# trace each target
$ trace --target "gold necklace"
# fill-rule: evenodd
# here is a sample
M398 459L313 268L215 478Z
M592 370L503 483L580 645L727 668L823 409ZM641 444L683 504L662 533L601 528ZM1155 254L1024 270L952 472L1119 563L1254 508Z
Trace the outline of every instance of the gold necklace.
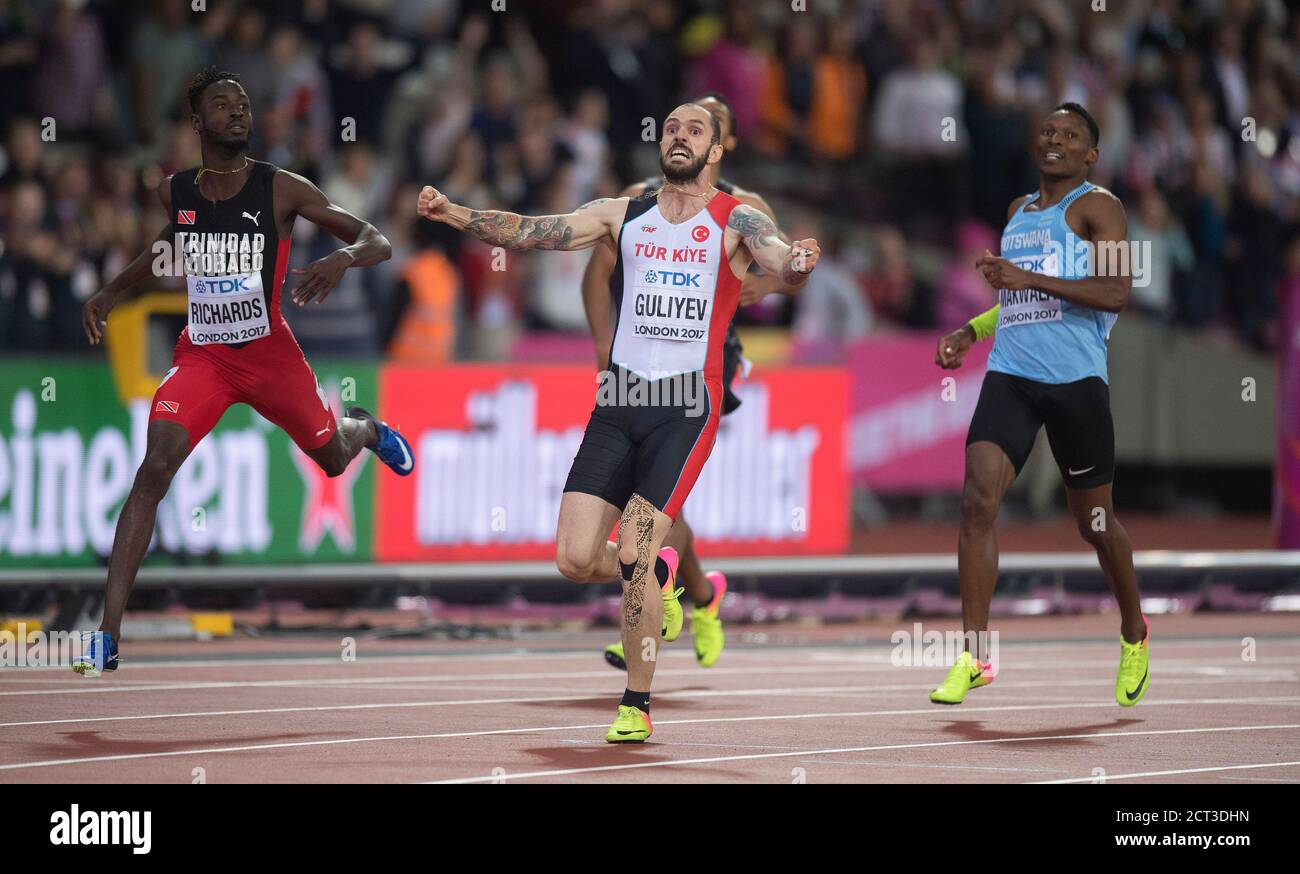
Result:
M199 172L196 176L195 183L197 187L202 176L205 172L209 172L220 175L230 175L241 172L246 169L251 163L251 159L245 154L245 164L236 169L228 171L223 171L201 166Z
M703 198L708 197L710 192L715 189L711 184L705 192L697 194L692 192L689 192L676 185L676 184L665 181L660 188L658 194L662 194L665 189L670 186L684 195Z

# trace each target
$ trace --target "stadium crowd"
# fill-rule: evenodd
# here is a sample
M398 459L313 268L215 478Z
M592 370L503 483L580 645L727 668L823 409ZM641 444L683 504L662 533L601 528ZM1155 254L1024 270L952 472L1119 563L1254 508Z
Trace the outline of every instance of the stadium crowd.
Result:
M419 361L510 358L526 336L586 332L579 287L586 253L509 258L503 270L487 247L413 218L418 186L432 183L458 203L536 213L563 212L657 171L657 123L680 99L715 89L729 96L740 146L726 161L725 176L767 196L786 231L823 240L823 262L799 299L774 297L741 311L740 322L789 327L797 354L824 359L859 337L900 328L949 330L995 301L971 265L985 249L996 250L1008 203L1037 184L1026 150L1042 112L1067 99L1087 105L1102 126L1100 158L1091 178L1124 199L1132 238L1151 242L1150 282L1133 290L1131 308L1157 319L1227 335L1264 350L1276 346L1278 300L1300 291L1300 5L1282 0L1136 0L1084 3L1071 0L809 0L803 12L780 0L509 0L507 12L459 0L307 0L295 4L209 0L200 12L187 0L0 0L0 350L84 349L79 310L85 298L143 248L166 220L153 192L164 175L198 163L184 92L189 76L208 63L240 73L254 111L253 155L308 176L336 202L379 226L393 243L395 258L378 268L350 271L323 306L285 311L308 355L382 356ZM299 222L294 264L318 258L331 244Z

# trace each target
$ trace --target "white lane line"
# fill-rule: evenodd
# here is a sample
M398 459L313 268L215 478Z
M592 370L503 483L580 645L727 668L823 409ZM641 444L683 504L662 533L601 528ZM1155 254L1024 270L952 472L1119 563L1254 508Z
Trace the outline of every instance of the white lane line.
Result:
M200 690L229 688L300 687L385 683L456 683L510 680L530 681L593 678L609 679L616 676L612 669L606 668L586 671L528 672L476 675L463 673L442 675L404 675L369 677L347 677L271 680L204 681L158 685L113 685L102 680L68 679L66 687L40 690L22 690L0 691L0 696L52 695L65 694L104 694L146 691ZM709 669L711 676L763 676L775 674L863 673L860 667L787 666L771 667ZM658 669L655 676L681 676L700 677L699 668Z
M0 728L8 728L50 725L71 725L113 722L182 718L202 718L294 713L374 710L431 707L519 704L577 701L598 697L608 697L604 689L588 690L562 690L564 695L505 697L450 700L303 706L209 711L193 711L16 721L0 723ZM923 693L926 687L917 684L863 685L742 689L668 690L654 693L655 699L726 697L730 696L849 697L862 697L900 692ZM1003 681L979 695L985 701L995 693L1010 689L1111 687L1110 680L1101 678L1053 681ZM1273 684L1273 680L1264 679L1248 681L1220 679L1196 679L1174 680L1164 679L1161 687ZM1066 696L1038 698L1039 703L1072 702L1078 699ZM382 685L368 686L359 684L355 688L407 690L403 685ZM440 686L441 690L481 689L469 686ZM1278 699L1283 706L1292 699Z
M1279 762L1193 768L1158 771L1138 772L1122 774L1105 774L1101 779L1105 782L1116 780L1164 776L1170 776L1216 772L1300 766L1300 760L1290 762ZM1036 782L1044 784L1073 784L1098 782L1098 776L1085 777Z
M112 722L178 718L219 717L307 712L350 711L385 709L565 702L586 700L599 693L576 692L564 695L382 703L288 707L175 713L168 713L41 720L0 723L0 728L46 725ZM814 687L668 691L655 693L655 699L727 697L735 696L812 695L847 689L865 692L875 688L867 686L850 687Z
M739 646L728 650L728 660L765 659L774 654L800 655L819 660L889 666L894 644L883 638L861 643L822 645L815 643ZM483 653L463 651L404 653L399 651L359 654L357 662L384 662L509 661L523 658L557 660L572 658L590 658L600 647L593 643L594 649L585 649L578 645L567 645L564 649L530 648L522 647L511 651ZM245 666L306 666L339 665L339 656L306 656L300 657L274 656L236 656L231 658L124 661L118 673L152 669L219 668ZM1162 651L1179 648L1223 645L1226 654L1187 662L1189 666L1207 663L1219 658L1231 665L1241 666L1239 641L1227 638L1189 638L1165 639L1156 637ZM1023 649L1036 656L1043 650L1105 647L1110 644L1095 640L1079 643L1063 640L1059 642L1036 642L1002 643L1001 654L1014 656ZM1270 651L1300 646L1293 638L1264 637ZM677 660L692 659L692 653L685 649L664 651L659 658ZM67 671L66 667L22 668L26 671ZM1072 660L1063 659L1049 663L1054 666L1074 664ZM366 641L362 639L358 646L364 650ZM1175 664L1171 659L1162 663Z
M523 681L604 678L615 676L608 667L594 670L521 672L476 675L463 673L448 674L351 677L176 682L141 680L119 685L101 678L93 680L73 677L57 680L55 688L5 690L0 693L4 697L75 694L115 694L144 691L173 691L233 688L263 688L333 686L355 684L398 683L474 683L518 680ZM920 684L931 683L938 668L931 666L896 667L889 665L830 665L821 664L720 668L709 668L707 676L746 676L886 673L898 675L914 673ZM1015 664L1016 673L1067 666L1074 670L1092 667L1114 669L1115 659L1100 661L1065 660L1055 664L1046 662ZM1206 666L1204 660L1184 663L1177 660L1161 659L1160 666L1163 677L1181 673L1198 673L1197 668ZM1287 669L1271 669L1261 666L1251 668L1249 676L1255 679L1283 680L1296 678L1296 673ZM693 667L663 668L655 672L658 677L683 676L699 678L701 669Z
M541 726L411 735L401 735L288 742L228 747L201 747L184 750L152 752L0 764L0 771L88 763L196 755L355 744L535 733L607 728L606 723L554 726ZM911 715L936 715L944 713L932 705L924 708L883 711L865 711L788 714L784 715L698 718L674 720L660 720L659 725L710 724L791 720L826 719ZM1080 709L1115 708L1113 701L1077 704L1013 705L963 708L963 713L1069 710ZM1221 705L1236 706L1267 701L1288 701L1300 705L1300 698L1271 698L1195 699L1177 699L1143 702L1144 709L1163 706L1200 705L1208 706ZM849 748L833 752L856 752L875 748ZM1287 727L1300 728L1299 724Z
M530 772L515 774L495 774L489 776L430 781L441 784L460 784L563 776L579 774L740 761L892 750L966 746L972 745L1028 743L1042 741L1159 735L1169 735L1243 731L1283 730L1300 728L1300 724L1277 725L1112 732L1083 734L996 738L975 740L930 742L863 747L714 757L691 759L659 761ZM1084 782L1094 779L1086 778Z
M921 764L909 762L904 766L909 769L960 770L1029 773L1064 773L1064 768L1025 768L940 764ZM880 767L900 767L901 762L842 760L822 760L809 761L809 764L828 765L838 765Z

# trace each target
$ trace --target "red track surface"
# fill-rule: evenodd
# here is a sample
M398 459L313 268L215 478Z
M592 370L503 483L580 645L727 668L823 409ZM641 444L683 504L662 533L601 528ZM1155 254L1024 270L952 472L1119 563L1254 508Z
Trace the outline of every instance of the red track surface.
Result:
M958 782L1090 781L1300 782L1300 616L1215 615L1153 618L1151 692L1135 709L1118 708L1111 697L1118 650L1114 617L1019 619L1000 623L999 679L954 708L929 705L925 694L943 675L942 667L891 665L890 633L911 623L799 628L730 629L730 646L717 666L706 671L695 666L687 633L663 655L654 700L655 734L644 746L610 746L601 741L623 686L622 675L602 664L600 634L540 635L521 642L357 641L357 661L342 662L337 638L132 645L122 670L93 681L55 670L0 671L0 782L192 782L200 772L207 782L599 781L604 782ZM1256 661L1242 660L1244 637L1254 637Z

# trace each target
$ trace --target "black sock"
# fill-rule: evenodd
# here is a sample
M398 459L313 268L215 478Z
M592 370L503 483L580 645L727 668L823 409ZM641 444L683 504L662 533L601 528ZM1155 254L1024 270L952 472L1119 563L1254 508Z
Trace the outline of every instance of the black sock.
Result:
M635 692L627 688L619 705L636 707L648 715L650 711L650 692Z
M655 573L660 589L668 581L669 575L669 569L665 561L661 558L656 558ZM629 563L625 563L620 560L619 563L623 579L629 583L632 579L636 564L635 562Z

